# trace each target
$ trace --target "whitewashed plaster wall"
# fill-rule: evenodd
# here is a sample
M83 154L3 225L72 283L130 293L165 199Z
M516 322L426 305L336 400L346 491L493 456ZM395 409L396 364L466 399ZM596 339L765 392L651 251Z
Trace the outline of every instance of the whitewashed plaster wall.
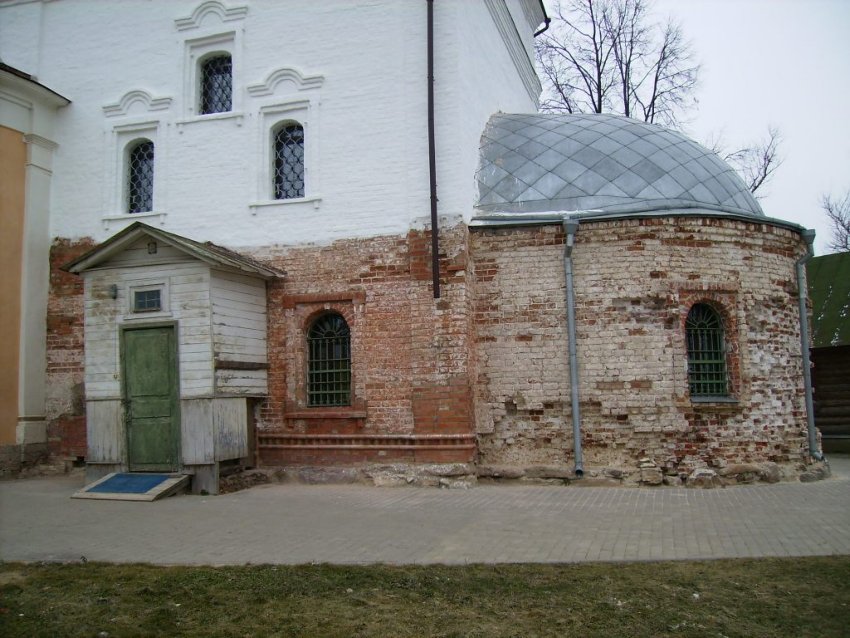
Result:
M60 2L11 2L0 5L0 55L5 63L36 75L40 81L73 101L58 117L51 236L104 239L136 220L161 225L169 231L234 247L328 242L338 238L406 232L412 223L429 215L426 60L426 3L403 0L327 0L200 2L179 0L166 2L64 0ZM514 26L524 50L530 50L529 0L435 2L437 143L440 214L469 216L472 210L479 138L489 116L496 111L535 111L536 105L511 58L492 14L526 17ZM270 127L290 117L304 122L307 154L306 197L300 201L270 203ZM223 35L234 61L234 103L232 116L195 116L191 53L216 49L202 38ZM122 215L125 148L136 137L152 138L156 146L154 216Z

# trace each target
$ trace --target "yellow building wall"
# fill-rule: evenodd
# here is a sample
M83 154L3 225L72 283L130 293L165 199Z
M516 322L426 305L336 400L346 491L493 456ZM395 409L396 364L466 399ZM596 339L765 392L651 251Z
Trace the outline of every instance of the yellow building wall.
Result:
M2 376L0 383L0 445L15 444L18 411L21 293L21 285L25 204L25 187L27 148L21 132L0 126L0 324L4 336L0 340L0 369Z

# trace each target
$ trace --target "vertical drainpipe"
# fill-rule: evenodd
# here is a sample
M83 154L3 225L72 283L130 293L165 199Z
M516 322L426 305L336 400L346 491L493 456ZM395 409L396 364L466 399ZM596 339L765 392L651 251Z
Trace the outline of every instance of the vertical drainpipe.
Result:
M438 221L437 198L434 108L434 39L433 28L434 24L433 9L433 0L426 0L427 4L427 67L428 89L428 131L429 153L431 227L432 234L431 241L433 294L435 299L440 299Z
M813 244L815 236L815 230L807 229L802 232L802 237L807 243L807 252L795 262L797 280L800 328L802 364L804 383L809 452L810 456L819 461L824 459L822 452L818 449L817 436L814 420L813 395L811 376L810 350L807 309L807 292L805 276L805 265L814 254Z
M569 363L571 391L572 423L574 446L575 476L583 477L583 465L581 431L581 420L579 400L579 385L575 317L575 297L573 275L572 251L579 224L578 220L570 219L563 219L563 226L565 237L564 267L565 271Z

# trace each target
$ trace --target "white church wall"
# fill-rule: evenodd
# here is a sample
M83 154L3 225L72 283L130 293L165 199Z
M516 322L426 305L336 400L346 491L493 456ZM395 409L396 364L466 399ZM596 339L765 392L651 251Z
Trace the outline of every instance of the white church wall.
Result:
M0 22L0 54L7 63L37 75L41 81L71 98L72 104L60 115L54 197L53 236L102 240L138 218L188 236L242 248L267 245L271 237L281 244L324 243L346 237L404 233L412 221L429 215L426 79L426 4L387 0L365 4L349 2L173 2L157 4L132 0L96 5L80 0L3 7ZM495 110L533 110L534 104L516 71L486 1L435 4L438 183L441 213L470 215L478 140L488 116ZM288 118L304 122L307 163L305 198L274 203L270 198L271 126ZM233 56L233 113L199 116L194 112L196 57L220 47ZM141 136L155 141L154 211L136 216L123 214L126 145ZM517 1L487 0L509 17Z

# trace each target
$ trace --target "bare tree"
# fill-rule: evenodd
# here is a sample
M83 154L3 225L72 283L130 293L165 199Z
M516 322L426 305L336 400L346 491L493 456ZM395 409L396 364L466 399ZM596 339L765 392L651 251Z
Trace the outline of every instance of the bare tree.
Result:
M774 126L769 126L766 136L734 151L729 151L724 148L724 144L720 138L715 138L705 145L719 155L739 173L752 193L756 194L759 189L767 184L781 165L783 161L779 154L779 149L782 139L780 130ZM756 197L762 196L763 192Z
M649 14L651 0L557 0L552 7L552 26L536 40L536 55L544 82L541 111L558 113L609 112L677 128L681 119L694 105L699 68L678 24L669 19L665 24L654 24ZM770 127L766 138L731 152L725 151L721 142L706 144L737 169L753 194L764 187L782 163L779 153L781 137L778 128Z
M692 55L678 25L670 21L665 26L650 24L647 0L562 0L554 5L553 26L536 41L537 56L547 89L540 109L549 112L613 112L646 121L675 126L680 115L694 103L693 92L697 82L698 66L692 63Z
M823 196L821 199L821 205L829 220L832 226L832 237L828 245L829 249L835 252L845 252L850 251L850 189L840 198L834 199L830 196Z

